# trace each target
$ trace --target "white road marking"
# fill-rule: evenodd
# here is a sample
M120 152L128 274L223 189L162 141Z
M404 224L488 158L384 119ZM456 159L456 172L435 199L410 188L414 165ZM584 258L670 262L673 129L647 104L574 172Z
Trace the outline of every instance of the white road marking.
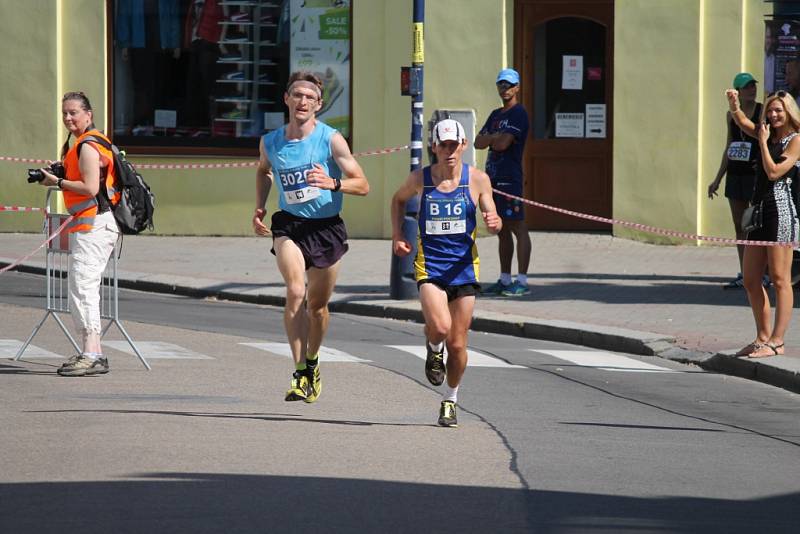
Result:
M345 352L333 348L322 346L320 349L320 360L324 362L370 363L371 360L362 359ZM285 357L291 358L292 356L288 343L262 342L247 342L245 343L239 343L239 345L249 346L261 350L279 355Z
M198 353L186 348L168 342L148 341L139 341L133 340L139 351L145 359L190 359L209 360L215 358ZM116 340L114 341L102 341L102 345L133 355L135 354L129 343L124 340Z
M22 356L23 359L33 359L37 358L46 359L65 359L74 353L72 347L69 348L69 354L61 355L50 352L35 345L29 344ZM0 339L0 358L15 358L18 351L23 344L23 341L12 339ZM69 345L66 339L64 341Z
M468 359L468 367L483 367L506 368L524 368L524 366L510 364L502 360L474 350L467 349ZM405 345L388 345L388 347L400 350L411 354L425 361L427 354L426 347L419 345L407 346Z
M571 362L582 367L589 367L607 371L624 372L637 372L676 373L680 371L658 366L620 355L601 351L552 350L529 349L529 350L549 355L559 359Z

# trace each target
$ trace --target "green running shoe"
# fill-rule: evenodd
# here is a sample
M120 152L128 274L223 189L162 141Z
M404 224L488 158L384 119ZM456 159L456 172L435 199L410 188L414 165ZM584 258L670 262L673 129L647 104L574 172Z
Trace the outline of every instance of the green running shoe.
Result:
M501 295L505 296L514 297L526 295L530 294L530 288L526 285L522 284L515 280L510 286L507 286L502 290Z
M303 373L298 371L295 371L292 376L291 386L287 392L285 397L285 401L295 401L306 400L308 396L309 385L307 376Z
M425 365L425 373L426 377L431 384L435 386L440 386L443 382L445 377L446 371L444 363L444 351L435 352L431 349L429 344L426 342L427 355Z
M315 366L307 368L307 379L308 383L307 392L308 392L307 397L303 400L307 403L312 403L316 401L320 395L322 387L319 362Z
M454 428L458 426L456 411L456 405L453 401L442 401L439 414L438 425L445 427L450 427Z

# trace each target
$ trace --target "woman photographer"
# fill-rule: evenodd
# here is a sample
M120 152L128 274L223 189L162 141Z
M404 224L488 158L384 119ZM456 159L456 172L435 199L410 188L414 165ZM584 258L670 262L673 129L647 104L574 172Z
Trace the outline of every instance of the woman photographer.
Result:
M790 321L793 304L793 291L791 283L792 244L798 241L800 230L791 186L797 175L798 159L800 155L800 111L793 97L782 90L767 98L760 123L756 126L741 109L736 89L728 89L726 93L733 119L743 132L758 139L761 157L752 204L761 207L762 217L761 226L748 233L748 239L786 243L786 246L745 246L743 263L744 284L755 320L757 332L756 339L739 351L736 355L758 358L784 354L784 336ZM767 265L776 292L775 321L771 327L770 304L766 290L762 287L762 275Z
M61 154L65 175L61 177L55 176L48 167L41 170L45 178L40 182L45 187L56 186L62 190L65 204L73 218L66 229L70 234L72 257L70 268L70 300L72 316L82 341L83 352L72 357L57 370L60 376L87 376L107 373L109 369L107 359L103 357L100 339L101 328L99 288L104 270L120 234L108 201L117 202L120 196L113 188L115 174L112 153L95 142L83 140L88 136L106 139L94 126L92 106L83 92L71 92L64 95L62 102L62 120L69 133ZM74 135L75 141L71 147L69 141Z

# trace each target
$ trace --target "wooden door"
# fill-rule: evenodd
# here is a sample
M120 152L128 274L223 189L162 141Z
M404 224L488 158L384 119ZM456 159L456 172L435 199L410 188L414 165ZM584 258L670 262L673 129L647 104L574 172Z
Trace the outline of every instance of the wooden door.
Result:
M574 211L607 217L612 216L612 185L613 0L515 0L515 63L521 75L521 101L529 112L531 123L523 164L526 198L550 205ZM559 214L546 209L527 207L526 220L531 230L610 230L609 225Z

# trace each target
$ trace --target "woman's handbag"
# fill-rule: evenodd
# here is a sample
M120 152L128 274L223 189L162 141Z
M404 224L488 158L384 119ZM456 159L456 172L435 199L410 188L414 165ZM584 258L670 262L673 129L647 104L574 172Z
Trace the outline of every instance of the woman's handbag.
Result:
M742 230L748 233L763 227L763 202L759 202L759 203L752 205L745 209L742 216L741 225Z

